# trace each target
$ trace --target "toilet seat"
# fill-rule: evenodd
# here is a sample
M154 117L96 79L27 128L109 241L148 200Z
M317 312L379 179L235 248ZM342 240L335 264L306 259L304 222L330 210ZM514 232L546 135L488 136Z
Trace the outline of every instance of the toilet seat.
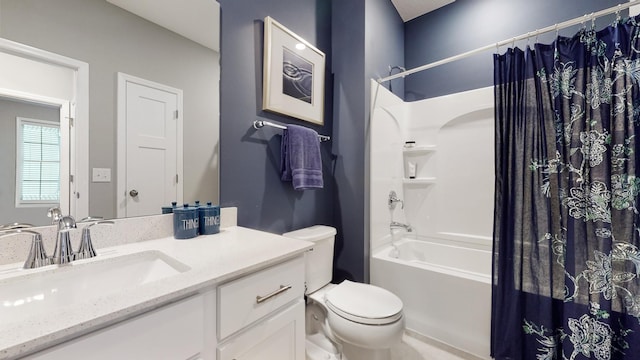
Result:
M366 284L353 282L346 280L326 293L325 298L325 303L328 309L347 320L362 324L371 325L384 325L393 323L402 318L402 314L403 304L400 298L388 291L377 286Z

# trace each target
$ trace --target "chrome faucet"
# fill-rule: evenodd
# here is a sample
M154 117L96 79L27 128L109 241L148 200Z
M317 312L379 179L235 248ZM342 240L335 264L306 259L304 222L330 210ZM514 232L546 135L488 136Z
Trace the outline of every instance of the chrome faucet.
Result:
M75 219L71 215L63 216L59 208L55 207L48 210L47 216L52 217L52 223L58 223L58 231L55 248L52 259L54 264L64 264L72 262L75 258L70 239L70 231L77 228Z
M63 216L61 209L57 207L48 209L47 216L52 218L52 224L58 224L58 230L54 252L52 257L47 256L42 240L42 236L39 232L29 229L30 224L13 224L0 226L0 238L23 234L31 234L33 239L29 254L24 264L23 268L28 269L54 264L64 264L69 263L77 259L84 259L97 256L91 240L90 233L90 229L93 225L102 224L114 224L114 221L96 221L96 218L87 218L82 220L91 220L93 222L83 228L83 234L78 253L74 253L72 248L70 236L70 231L77 228L76 220L71 215Z
M391 221L390 226L390 230L394 229L395 228L403 228L408 232L412 232L413 230L413 228L408 224L400 223L395 221Z
M64 264L72 262L75 258L70 239L70 231L77 228L75 220L72 216L63 216L58 223L58 232L57 239L53 255L53 263L58 264Z

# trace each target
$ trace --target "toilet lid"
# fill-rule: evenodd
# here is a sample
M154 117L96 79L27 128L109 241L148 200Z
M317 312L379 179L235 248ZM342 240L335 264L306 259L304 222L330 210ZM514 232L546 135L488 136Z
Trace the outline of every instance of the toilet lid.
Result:
M367 284L353 282L345 280L327 293L325 297L327 307L339 315L349 320L360 323L366 324L379 325L393 323L402 317L403 302L397 296L390 292L379 287Z

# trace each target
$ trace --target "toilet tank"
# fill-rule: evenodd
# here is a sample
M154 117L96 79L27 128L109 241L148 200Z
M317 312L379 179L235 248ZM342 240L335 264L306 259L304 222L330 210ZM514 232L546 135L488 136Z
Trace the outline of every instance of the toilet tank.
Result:
M323 225L317 225L300 229L295 231L284 233L283 236L311 242L315 243L312 249L305 253L305 277L306 289L305 294L310 294L330 283L332 277L333 267L333 253L335 240L335 236L337 232L335 228Z

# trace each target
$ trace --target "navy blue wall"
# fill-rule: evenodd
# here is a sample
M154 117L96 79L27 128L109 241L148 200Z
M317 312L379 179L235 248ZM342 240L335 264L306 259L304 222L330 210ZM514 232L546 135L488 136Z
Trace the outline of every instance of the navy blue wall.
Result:
M369 118L370 79L386 76L389 65L403 65L404 52L403 45L403 23L389 0L351 0L347 1L333 1L332 13L334 90L334 150L337 155L335 177L337 186L336 221L342 236L338 238L335 281L344 278L353 278L359 281L368 281L369 240L368 235L368 185L366 141ZM402 92L402 83L393 83Z
M333 142L336 155L335 181L337 185L335 216L339 231L339 236L336 243L336 251L334 281L339 281L345 278L364 280L369 273L365 271L364 248L364 186L364 123L365 113L364 72L364 46L365 0L332 1L332 35L334 83L334 135Z
M390 0L367 0L366 5L365 40L366 46L365 67L366 85L368 90L370 85L369 79L378 79L389 75L389 66L405 66L405 47L404 40L405 36L404 23ZM397 79L384 83L388 89L390 84L393 93L402 98L404 95L404 79ZM365 97L367 101L367 114L369 110L369 92L367 92ZM393 74L397 74L400 70L394 69Z
M609 7L617 5L621 0L485 0L458 0L449 5L405 23L405 59L407 68L412 68L439 60L545 27ZM493 85L493 72L492 51L487 51L481 54L409 76L405 80L405 98L408 102ZM596 20L596 28L600 29L610 23L616 17L612 16ZM579 26L560 31L561 35L570 36L579 30ZM551 33L539 38L539 42L550 42L555 34ZM526 46L526 40L515 44L521 47ZM501 48L499 52L503 53L505 49Z
M221 206L238 206L238 225L276 233L280 233L315 224L335 225L333 217L336 188L332 173L331 142L321 144L325 186L323 190L293 191L291 184L282 182L279 176L281 131L273 128L253 129L251 125L254 120L258 119L309 126L321 134L332 135L333 122L332 111L331 48L331 2L327 0L221 0L221 46L220 183ZM262 103L263 21L266 16L270 16L323 51L326 56L325 126L320 126L261 110Z
M279 233L314 224L334 225L338 231L336 248L334 281L347 278L362 281L368 280L368 239L367 206L368 182L366 172L365 142L369 112L369 79L386 76L389 65L403 65L403 24L389 0L221 0L222 17L221 38L221 62L220 197L222 206L238 206L238 225ZM262 73L263 19L267 14L321 49L327 56L325 111L325 126L317 126L290 118L262 111ZM256 131L250 127L255 118L309 126L324 134L332 136L332 142L322 144L325 189L301 192L293 191L290 184L281 182L278 175L281 132L275 129L265 128ZM402 92L402 82L393 83L395 92Z

